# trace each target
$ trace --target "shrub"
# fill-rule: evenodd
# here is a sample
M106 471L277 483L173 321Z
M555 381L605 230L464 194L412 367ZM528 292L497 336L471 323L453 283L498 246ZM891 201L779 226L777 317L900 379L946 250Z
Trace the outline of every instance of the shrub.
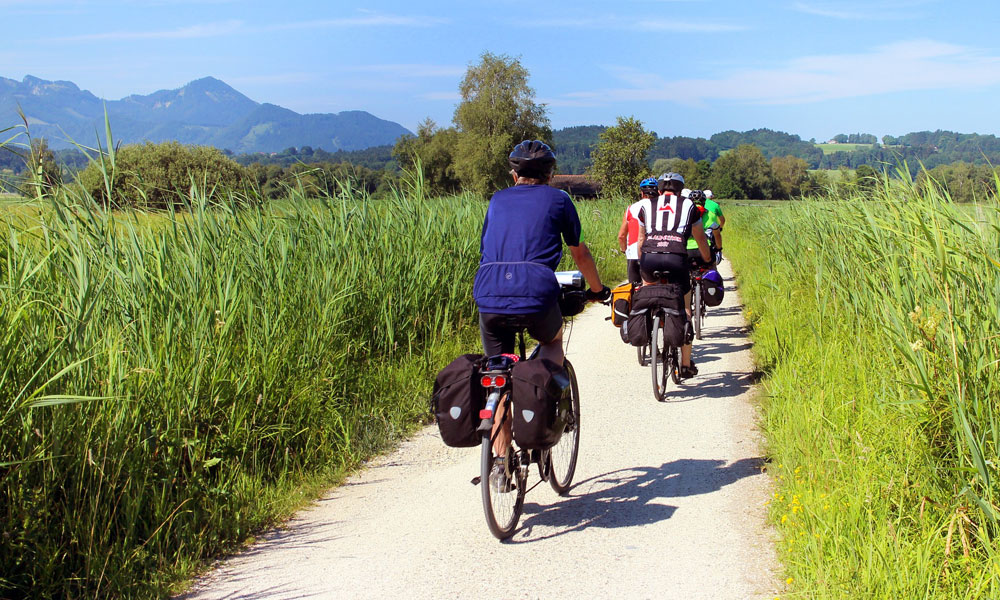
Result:
M246 169L213 147L183 145L177 142L147 143L125 146L114 153L113 167L110 155L91 162L78 176L78 181L90 195L105 205L151 209L162 209L172 205L183 205L191 194L192 186L204 189L209 197L222 190L231 190L241 187L247 179Z

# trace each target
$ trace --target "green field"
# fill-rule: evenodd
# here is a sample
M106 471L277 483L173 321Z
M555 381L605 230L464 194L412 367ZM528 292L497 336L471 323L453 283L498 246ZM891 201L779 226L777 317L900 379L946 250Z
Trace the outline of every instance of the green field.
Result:
M823 150L824 154L831 154L835 152L849 152L861 149L867 150L872 148L872 144L865 144L843 143L834 144L824 143L817 143L816 146Z
M896 181L874 196L834 198L843 202L793 202L780 212L740 207L727 211L727 252L735 265L760 371L765 375L762 420L776 490L770 504L772 517L782 536L779 547L794 598L1000 598L1000 531L996 466L1000 461L1000 336L995 335L1000 316L1000 210L995 199L978 207L952 205L934 192L922 192Z

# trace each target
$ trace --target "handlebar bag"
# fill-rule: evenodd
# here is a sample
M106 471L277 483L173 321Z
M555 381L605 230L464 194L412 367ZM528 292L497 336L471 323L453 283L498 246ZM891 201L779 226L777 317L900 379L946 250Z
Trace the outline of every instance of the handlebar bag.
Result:
M628 318L631 306L631 300L633 291L633 287L631 283L627 283L618 286L613 289L611 293L612 315L612 322L615 327L620 327Z
M513 367L511 375L512 385L512 422L514 439L521 448L542 450L550 448L558 442L565 428L568 416L572 409L572 392L569 374L564 368L546 359L533 359L519 362Z
M705 304L710 307L717 307L723 302L724 296L724 290L723 279L717 270L710 270L702 277L703 293Z
M485 357L481 354L465 354L458 357L438 373L435 380L431 402L431 409L435 416L441 437L445 444L452 447L471 447L481 444L481 435L476 431L480 423L479 412L485 406L486 389L481 386L479 379L479 371Z

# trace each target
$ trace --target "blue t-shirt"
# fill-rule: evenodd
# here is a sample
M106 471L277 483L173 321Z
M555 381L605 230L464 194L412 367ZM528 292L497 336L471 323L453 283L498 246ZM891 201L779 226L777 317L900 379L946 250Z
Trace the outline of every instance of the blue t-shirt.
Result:
M518 185L496 192L491 199L483 226L481 240L481 262L475 278L473 293L480 312L506 314L527 314L545 310L558 300L559 286L554 273L561 259L563 241L570 246L579 246L582 226L572 201L565 192L545 185Z

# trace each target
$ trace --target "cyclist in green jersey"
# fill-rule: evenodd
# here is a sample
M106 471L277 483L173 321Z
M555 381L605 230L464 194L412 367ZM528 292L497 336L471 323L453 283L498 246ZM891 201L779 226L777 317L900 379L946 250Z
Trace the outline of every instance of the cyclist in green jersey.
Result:
M721 231L725 223L725 219L720 205L712 199L713 195L712 190L704 190L703 192L705 199L704 206L707 212L713 213L713 224L712 233L714 240L717 255L716 262L722 261L722 236ZM706 231L709 231L709 224L705 224Z
M708 234L713 255L721 254L721 209L716 202L712 202L715 210L709 207L709 201L701 190L692 190L688 196L701 212L702 223L704 231ZM692 262L700 261L700 252L693 240L689 239L687 243L688 255ZM717 263L721 256L716 258Z

